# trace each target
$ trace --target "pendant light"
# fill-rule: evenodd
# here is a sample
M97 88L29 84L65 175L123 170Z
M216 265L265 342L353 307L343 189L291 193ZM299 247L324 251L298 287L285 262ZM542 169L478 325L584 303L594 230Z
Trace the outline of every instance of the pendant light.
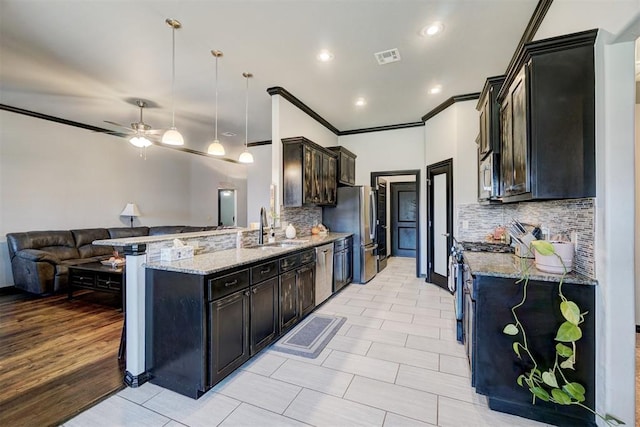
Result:
M253 74L246 72L242 74L246 80L246 97L245 120L245 148L244 152L240 154L239 161L241 163L253 163L254 161L252 154L248 150L248 120L249 98L249 79L253 77Z
M221 156L225 155L225 150L223 146L218 139L218 59L223 56L223 52L216 50L212 50L211 53L215 58L216 63L215 64L215 129L214 140L209 146L207 152L212 155Z
M162 139L162 143L170 145L184 145L184 140L181 134L177 130L175 126L175 30L181 28L181 23L175 19L167 18L165 22L172 28L172 124L171 128L164 133Z

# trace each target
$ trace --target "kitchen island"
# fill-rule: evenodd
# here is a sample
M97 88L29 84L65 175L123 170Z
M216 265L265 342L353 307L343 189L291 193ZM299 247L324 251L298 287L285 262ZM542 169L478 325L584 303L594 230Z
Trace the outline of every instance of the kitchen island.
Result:
M532 259L521 259L512 254L500 253L464 252L464 258L473 279L466 282L464 311L468 352L471 365L472 381L478 393L486 395L491 409L516 415L555 425L595 425L593 414L575 405L558 405L536 399L536 404L532 404L532 395L526 385L522 387L517 384L517 378L532 367L531 361L522 350L520 359L513 350L513 341L521 341L521 336L504 335L503 330L506 325L514 322L511 308L522 300L525 282L520 280L525 270L529 275L526 304L517 309L518 317L526 330L529 347L539 364L539 369L543 372L553 367L555 359L556 331L565 319L561 316L558 288L561 275L545 273L536 269ZM584 322L580 325L582 337L576 344L577 361L574 369L566 373L568 380L578 382L586 388L584 405L594 408L596 387L595 376L595 303L596 281L578 273L572 272L564 276L562 292L571 301L576 302L583 312L587 312Z
M230 249L170 262L155 261L146 263L146 369L151 382L196 399L256 354L290 329L315 308L315 247L347 238L350 233L330 233L324 236L309 236L293 241L284 241L277 244Z

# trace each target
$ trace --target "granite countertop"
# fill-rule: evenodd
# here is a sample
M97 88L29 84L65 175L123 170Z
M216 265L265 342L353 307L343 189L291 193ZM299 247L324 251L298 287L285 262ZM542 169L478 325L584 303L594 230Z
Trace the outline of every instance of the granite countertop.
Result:
M523 268L528 268L530 280L559 282L561 275L542 272L535 268L533 259L522 259L510 253L470 252L465 250L464 255L465 260L474 276L485 276L509 278L521 278L521 272ZM565 276L564 283L568 283L590 285L596 285L597 281L581 274L572 271Z
M91 242L95 245L110 246L120 247L144 244L176 239L185 239L197 237L202 237L220 235L234 234L241 232L252 231L246 228L234 228L218 230L189 232L188 233L168 234L149 236L128 237L115 239L108 239L98 240Z
M271 258L304 249L322 245L351 235L351 233L329 233L325 235L304 236L294 240L295 244L286 247L272 246L237 248L197 255L192 258L174 261L163 261L145 263L146 268L192 274L206 275L232 268L257 262L261 260Z

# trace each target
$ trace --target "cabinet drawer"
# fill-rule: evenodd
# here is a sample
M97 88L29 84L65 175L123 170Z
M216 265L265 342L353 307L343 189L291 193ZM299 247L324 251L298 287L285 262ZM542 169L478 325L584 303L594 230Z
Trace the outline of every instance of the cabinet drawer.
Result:
M334 252L338 252L339 251L344 250L346 243L346 239L342 239L334 242Z
M250 274L251 284L255 284L270 278L275 277L278 273L278 261L273 261L266 263L250 268Z
M208 294L209 300L214 300L225 296L249 286L249 270L245 269L237 272L214 278L208 280Z
M80 272L76 273L72 273L70 280L71 284L78 286L91 286L91 287L95 286L95 275L89 272Z
M306 264L315 261L315 250L311 249L300 254L300 265Z
M297 254L291 255L280 259L280 273L285 272L290 270L300 265L300 255L298 252Z
M96 286L99 288L114 290L120 290L122 287L122 280L116 276L98 276L96 279Z

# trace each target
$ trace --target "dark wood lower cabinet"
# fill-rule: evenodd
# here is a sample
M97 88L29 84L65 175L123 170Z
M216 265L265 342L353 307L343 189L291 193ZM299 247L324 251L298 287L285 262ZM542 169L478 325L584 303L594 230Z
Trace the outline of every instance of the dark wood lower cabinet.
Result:
M300 292L299 298L300 302L300 316L303 317L311 312L315 307L315 263L311 264L308 264L302 267L297 271L299 292Z
M146 269L146 369L153 383L196 399L293 326L315 308L315 250L305 249L295 253L254 264L230 269L209 275L202 275L150 269Z
M209 377L209 384L214 384L232 372L246 361L250 357L249 340L250 300L251 292L247 289L230 295L209 304L209 354L211 359Z
M280 276L280 287L279 291L280 295L280 329L282 333L289 329L292 325L296 323L299 318L298 291L296 271L290 271Z
M251 287L250 304L251 311L250 316L250 351L252 356L274 340L278 333L278 277L274 277L266 281Z

